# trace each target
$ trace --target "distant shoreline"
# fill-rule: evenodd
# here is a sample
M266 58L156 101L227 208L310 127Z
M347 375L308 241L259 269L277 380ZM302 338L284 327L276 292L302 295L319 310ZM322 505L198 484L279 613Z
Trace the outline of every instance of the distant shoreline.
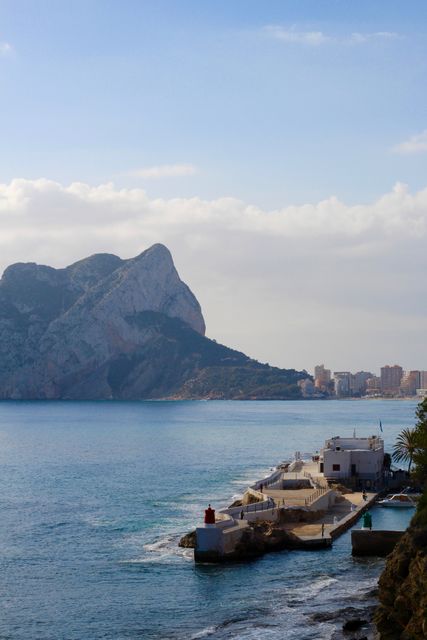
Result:
M266 398L172 398L164 397L166 398L131 398L127 399L119 398L94 398L90 399L86 398L79 399L75 398L1 398L0 403L14 403L18 404L31 402L38 403L53 403L58 402L71 403L133 403L142 402L159 403L166 402L170 403L191 402L231 402L235 403L248 402L265 402L284 403L293 402L298 403L307 401L311 403L316 402L347 402L362 401L413 402L417 404L419 401L416 397L396 398L381 397L371 398L359 398L355 397L343 398L292 398L286 399Z

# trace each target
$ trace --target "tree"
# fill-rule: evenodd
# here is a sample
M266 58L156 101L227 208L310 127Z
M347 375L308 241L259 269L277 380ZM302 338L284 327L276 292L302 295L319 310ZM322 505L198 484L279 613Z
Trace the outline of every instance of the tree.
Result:
M415 426L416 442L416 450L414 456L414 462L416 465L417 474L421 482L425 483L427 479L427 397L418 406L416 412L417 422Z
M385 471L390 471L392 460L390 453L386 452L384 455L383 462L383 467Z
M396 442L393 448L393 459L397 462L408 462L408 472L410 472L412 464L414 460L414 455L416 454L418 446L417 427L412 429L408 428L403 429L396 439Z

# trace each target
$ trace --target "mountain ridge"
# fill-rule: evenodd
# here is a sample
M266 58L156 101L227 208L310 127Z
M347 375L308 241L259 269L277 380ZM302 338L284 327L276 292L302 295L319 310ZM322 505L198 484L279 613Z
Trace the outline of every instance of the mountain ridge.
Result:
M221 345L205 337L205 323L199 303L187 285L180 280L169 251L164 245L156 244L134 258L124 260L112 254L95 254L61 269L33 263L19 263L7 267L0 282L0 399L55 399L224 398L267 397L300 397L297 381L308 375L292 370L283 370L258 363L242 353Z

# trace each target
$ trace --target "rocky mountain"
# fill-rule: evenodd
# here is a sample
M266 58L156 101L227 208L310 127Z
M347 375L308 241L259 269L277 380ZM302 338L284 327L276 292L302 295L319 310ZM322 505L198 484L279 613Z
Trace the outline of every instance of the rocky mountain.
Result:
M179 277L168 249L162 245L156 244L135 258L124 260L109 254L96 254L60 270L31 263L20 263L7 267L0 282L0 398L38 399L239 398L294 398L300 395L297 382L308 374L262 365L241 353L220 345L204 336L205 324L198 301Z

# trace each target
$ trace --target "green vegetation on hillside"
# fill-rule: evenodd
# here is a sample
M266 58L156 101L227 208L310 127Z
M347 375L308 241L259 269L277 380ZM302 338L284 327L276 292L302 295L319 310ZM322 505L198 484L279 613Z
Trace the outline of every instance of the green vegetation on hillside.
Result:
M292 369L282 369L259 363L240 352L229 348L201 335L182 321L157 312L147 311L127 317L126 321L145 333L150 339L139 351L128 356L124 355L110 363L108 381L115 397L121 396L123 387L132 388L132 379L140 380L142 375L146 375L150 362L156 362L157 374L147 381L146 397L160 397L230 399L297 399L301 397L298 381L308 376L305 372L298 372Z

